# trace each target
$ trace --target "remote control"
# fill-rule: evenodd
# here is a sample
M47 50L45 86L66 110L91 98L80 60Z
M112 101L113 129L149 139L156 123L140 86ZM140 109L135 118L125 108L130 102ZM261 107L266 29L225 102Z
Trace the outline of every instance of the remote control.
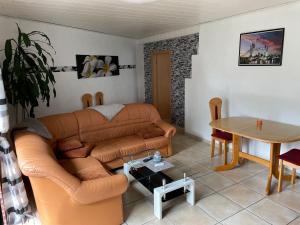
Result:
M147 162L153 159L153 156L146 158L142 161L144 162Z

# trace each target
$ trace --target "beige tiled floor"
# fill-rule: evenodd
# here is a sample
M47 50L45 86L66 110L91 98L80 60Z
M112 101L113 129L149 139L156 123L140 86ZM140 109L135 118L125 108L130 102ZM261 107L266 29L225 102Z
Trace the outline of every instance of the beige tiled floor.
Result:
M266 169L256 163L247 162L243 165L233 170L225 172L213 172L214 166L223 164L223 159L217 155L211 162L209 145L184 135L176 135L173 142L174 150L174 155L168 159L177 167L166 172L172 177L177 178L182 178L184 172L193 177L196 182L196 205L193 207L187 204L183 196L164 205L163 220L159 221L153 215L153 207L152 196L138 182L133 182L130 188L124 197L125 203L126 221L124 225L208 225L216 224L223 225L265 225L269 224L278 225L300 225L300 182L299 178L294 186L284 182L284 189L282 193L278 194L276 190L277 186L277 181L273 178L272 187L273 193L269 196L265 196L265 189L267 174Z

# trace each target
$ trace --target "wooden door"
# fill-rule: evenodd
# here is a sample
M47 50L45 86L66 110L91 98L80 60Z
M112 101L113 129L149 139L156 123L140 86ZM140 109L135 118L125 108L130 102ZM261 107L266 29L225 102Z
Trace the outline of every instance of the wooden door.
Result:
M170 68L171 64L170 57L170 53L169 51L165 51L163 52L158 52L153 54L152 57L152 89L153 103L154 105L158 110L163 120L170 122L171 120L171 79Z

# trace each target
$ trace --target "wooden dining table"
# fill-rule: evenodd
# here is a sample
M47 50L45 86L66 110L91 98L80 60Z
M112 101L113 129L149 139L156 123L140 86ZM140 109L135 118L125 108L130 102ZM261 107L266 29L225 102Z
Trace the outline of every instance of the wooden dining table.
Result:
M279 177L279 158L281 146L282 143L288 143L300 141L300 126L298 126L267 120L263 120L250 117L230 117L226 118L220 119L211 122L210 126L215 129L227 132L233 134L233 147L232 152L233 156L230 163L216 167L214 171L224 171L234 169L239 163L240 159L245 159L253 161L267 167L269 171L266 189L266 195L270 194L272 178L274 176L277 180ZM245 138L270 144L270 159L268 160L242 151L241 138ZM282 180L290 180L292 176L286 175Z

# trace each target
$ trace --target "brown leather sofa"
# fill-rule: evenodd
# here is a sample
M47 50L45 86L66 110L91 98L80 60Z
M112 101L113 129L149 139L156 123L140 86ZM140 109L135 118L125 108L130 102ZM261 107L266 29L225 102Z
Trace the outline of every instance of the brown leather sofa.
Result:
M53 140L49 141L35 134L23 131L16 134L15 143L18 160L22 173L29 177L33 191L40 219L43 225L120 225L123 221L123 215L122 194L126 191L128 183L126 178L123 174L114 175L108 170L120 167L129 159L141 157L148 154L148 150L157 149L166 157L172 155L171 138L176 132L175 128L161 120L157 111L152 105L144 104L129 104L109 122L99 113L91 108L71 113L60 114L46 117L40 119L53 135ZM96 144L89 157L84 158L57 160L55 153L56 143L60 140L66 140L76 138L84 142ZM165 131L165 135L148 139L144 139L136 135L136 133L153 123Z

